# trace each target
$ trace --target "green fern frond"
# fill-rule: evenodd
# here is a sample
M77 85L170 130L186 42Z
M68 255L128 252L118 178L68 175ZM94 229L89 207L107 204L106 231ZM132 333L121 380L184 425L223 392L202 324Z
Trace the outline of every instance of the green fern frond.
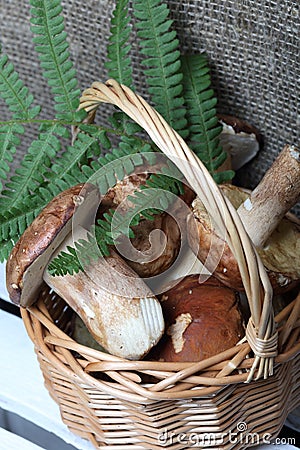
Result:
M52 260L47 269L52 276L62 276L68 274L73 275L73 274L83 270L93 261L95 261L104 256L109 256L110 252L109 245L113 245L113 240L109 237L110 219L106 220L100 220L98 225L92 226L87 235L87 239L80 239L74 243L74 247L68 246L67 248L67 252L63 251Z
M131 60L128 55L131 47L128 43L130 35L130 19L128 11L129 0L117 0L111 21L109 44L107 48L107 61L105 62L105 66L108 70L108 77L117 80L120 84L124 84L129 87L132 87L132 69Z
M232 171L217 173L217 169L223 164L227 156L221 147L219 138L222 128L219 124L216 112L216 106L217 100L211 87L211 81L207 59L204 54L186 56L182 57L182 68L184 76L184 92L185 104L187 108L187 116L190 131L189 138L189 146L193 150L206 166L216 182L221 182L232 179L233 175Z
M132 136L132 137L123 136L118 147L113 149L104 155L99 157L85 165L81 166L81 171L84 176L83 182L90 181L97 185L102 195L103 195L120 180L133 173L136 167L140 166L146 162L152 164L153 153L146 154L151 151L151 145L136 137Z
M110 35L107 50L107 61L105 62L105 66L108 70L108 77L116 80L121 84L123 84L133 89L132 68L132 63L129 54L131 47L129 43L131 28L130 23L129 4L129 0L117 0L116 4L110 24ZM129 135L133 135L141 128L135 123L123 112L114 112L112 116L109 120L113 127L117 130L125 131Z
M48 265L47 269L50 275L57 276L63 276L67 274L73 275L74 274L84 270L84 268L79 259L75 248L67 246L67 252L61 251L58 256L53 259Z
M150 160L152 153L146 154L154 150L149 143L136 136L128 136L125 134L120 134L120 141L117 147L112 149L110 140L107 135L113 131L100 126L81 124L77 126L81 131L77 136L75 143L62 156L53 167L54 174L53 177L54 181L60 178L64 179L65 175L70 175L76 177L76 183L85 182L93 180L99 187L101 192L105 194L107 190L115 184L119 180L132 173L136 167L141 165L145 162L152 164ZM96 151L93 147L94 143L99 143L100 147ZM102 149L111 149L103 155ZM140 154L145 154L143 158ZM105 165L105 171L102 170ZM64 168L67 168L64 173Z
M8 175L10 171L10 165L12 164L14 155L16 152L16 148L20 143L20 139L18 135L24 134L24 128L22 125L15 123L9 123L11 124L4 125L0 127L0 192L3 190L3 184L1 181L2 180L6 181Z
M101 150L98 144L99 139L107 145L107 138L105 137L106 131L104 130L98 130L97 134L91 136L83 132L79 132L73 145L68 147L55 161L51 166L51 171L46 178L50 182L57 183L58 180L66 180L71 185L87 181L87 177L82 173L82 166L88 164L90 158L100 154Z
M0 192L3 188L2 180L6 181L15 152L21 141L20 136L24 134L25 130L23 126L16 121L33 119L40 113L40 106L32 106L34 99L33 95L29 93L29 90L24 85L18 74L15 70L13 65L9 60L8 56L4 54L0 58L0 96L5 102L12 115L13 121L5 124L0 127Z
M47 269L52 276L63 276L69 273L72 275L84 270L91 262L99 259L103 254L98 246L94 235L95 231L94 227L92 227L88 234L86 239L80 239L74 243L74 247L67 246L67 252L63 251L50 262ZM104 253L109 254L107 247Z
M12 117L16 120L25 119L33 119L40 113L40 106L32 106L34 99L33 95L29 93L29 90L24 85L18 74L15 70L13 65L9 60L7 55L2 55L0 58L0 97L4 99L9 109L12 113Z
M141 191L136 191L133 196L128 196L128 200L132 201L134 205L130 210L124 213L111 209L103 215L103 219L98 219L96 224L93 228L93 232L97 241L94 241L91 237L86 240L82 240L74 244L75 248L68 248L69 253L61 252L51 263L48 268L52 275L72 274L84 269L82 267L88 265L90 261L87 255L93 255L92 259L96 259L96 255L107 256L111 253L109 247L115 245L120 237L125 236L133 239L135 235L133 229L143 219L153 220L156 215L167 209L177 195L182 193L182 186L179 180L167 175L159 174L154 174L149 177L146 186L141 186ZM86 262L83 266L82 261Z
M98 161L91 165L93 172L92 178L99 188L101 194L103 195L120 180L123 180L125 177L130 175L134 172L135 168L144 164L145 160L141 155L137 148L135 153L130 154L117 157L118 153L120 155L119 151L113 152L102 157L98 159Z
M89 150L98 140L106 146L110 145L105 129L83 125L84 133L80 131L73 146L69 147L60 157L56 156L61 144L55 133L62 134L66 131L58 122L54 122L51 127L47 128L38 141L34 141L16 173L7 184L7 188L0 199L0 207L3 212L0 221L0 226L3 233L0 232L0 241L16 241L46 204L60 192L78 183L93 182L99 185L99 189L103 194L119 180L132 173L136 167L145 163L146 157L142 157L140 153L151 151L150 145L142 142L140 138L123 138L119 149L115 149L103 156L98 156L94 161L88 161L88 157L95 157L94 153L90 155ZM93 130L92 136L85 132Z
M61 14L62 8L60 0L30 0L31 10L31 30L34 35L33 41L36 45L35 48L39 56L41 68L44 70L43 75L47 80L53 94L55 103L54 107L56 111L56 118L65 121L74 121L76 118L76 112L79 102L80 91L76 77L76 72L70 59L69 49L69 45L67 41L67 35L64 29L64 20Z
M41 200L39 203L36 197L30 197L24 202L20 202L17 207L13 207L10 209L3 209L0 218L0 261L2 262L7 259L12 248L26 229L41 210ZM43 204L48 203L53 198L51 192L47 191L47 197L43 199Z
M30 196L19 202L16 206L6 209L2 209L2 212L0 216L0 261L3 262L8 256L13 246L43 208L57 195L64 190L70 187L70 185L59 179L57 183L50 183L45 187L40 187L35 195Z
M44 184L51 167L51 163L61 148L61 143L57 135L64 135L66 131L65 128L55 121L45 132L41 133L38 139L33 141L30 146L19 167L6 185L6 189L2 192L3 196L0 200L0 208L10 209L17 205L18 203L32 195L38 188Z
M148 187L161 189L162 190L166 190L176 195L180 195L184 193L182 181L183 181L183 176L179 169L170 160L166 160L166 164L160 168L160 173L156 173L152 174L147 180L145 186L141 186L141 189L144 189Z
M136 26L139 39L140 51L145 57L142 62L145 67L146 80L148 85L148 89L155 107L168 123L183 137L187 136L184 102L182 94L182 78L180 57L180 53L178 48L179 42L176 36L176 32L171 30L172 21L168 19L169 14L169 10L166 4L162 3L158 0L133 0L133 10L137 20Z

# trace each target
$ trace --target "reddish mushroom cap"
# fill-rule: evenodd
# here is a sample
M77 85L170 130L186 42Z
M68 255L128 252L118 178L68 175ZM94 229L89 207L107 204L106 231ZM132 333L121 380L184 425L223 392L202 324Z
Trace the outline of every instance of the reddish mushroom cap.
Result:
M238 305L238 298L236 292L229 288L224 286L214 277L209 278L205 283L199 284L197 275L187 277L174 287L162 295L161 302L166 324L166 330L165 335L149 356L152 359L171 362L190 361L200 361L219 353L234 346L244 335L243 320Z

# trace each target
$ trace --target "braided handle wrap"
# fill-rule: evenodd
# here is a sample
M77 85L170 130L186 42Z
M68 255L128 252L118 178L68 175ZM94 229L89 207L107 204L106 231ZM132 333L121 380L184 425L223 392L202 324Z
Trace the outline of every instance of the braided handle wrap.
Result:
M80 109L84 109L92 116L101 103L109 103L118 107L143 128L158 147L179 169L202 202L207 210L219 232L223 233L229 246L237 261L251 312L251 316L246 331L246 337L251 348L255 355L254 362L249 374L247 381L251 381L255 375L256 380L261 377L268 378L273 372L273 362L277 352L277 334L273 315L272 300L272 289L265 269L256 251L245 230L238 214L230 202L223 194L203 164L174 129L172 129L159 113L155 110L141 97L125 86L120 84L114 80L110 79L106 83L94 82L91 88L85 90L80 100Z

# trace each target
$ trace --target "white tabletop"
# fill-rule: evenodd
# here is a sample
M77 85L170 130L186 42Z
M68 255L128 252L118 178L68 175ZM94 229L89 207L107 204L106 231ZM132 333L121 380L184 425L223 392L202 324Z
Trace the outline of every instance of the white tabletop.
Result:
M11 412L15 413L37 425L44 429L53 433L68 443L81 450L91 450L95 448L88 442L71 433L63 423L60 416L58 405L53 401L44 385L44 381L33 349L33 345L30 340L21 319L13 315L0 310L0 340L1 344L0 353L0 384L1 388L0 397L0 407Z
M41 447L36 445L29 441L6 430L2 428L0 428L0 449L7 450L46 450Z
M8 293L6 289L5 276L5 264L1 263L3 264L0 263L0 297L1 299L9 301L9 298Z

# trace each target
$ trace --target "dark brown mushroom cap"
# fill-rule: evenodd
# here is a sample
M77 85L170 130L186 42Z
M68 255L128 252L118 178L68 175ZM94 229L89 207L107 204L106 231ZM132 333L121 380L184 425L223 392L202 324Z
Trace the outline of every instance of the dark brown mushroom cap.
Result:
M147 179L150 175L146 172L142 172L137 174L134 173L126 177L122 180L117 181L115 185L108 190L101 200L101 205L99 211L99 216L108 210L120 207L121 211L125 211L131 207L134 206L133 203L127 200L128 196L132 196L135 191L139 191L143 185L145 185Z
M237 262L229 247L225 241L212 230L211 226L211 222L207 213L201 202L197 198L193 204L193 213L188 219L188 237L191 248L198 257L216 277L226 285L236 290L243 291L244 289ZM275 293L283 293L295 287L300 281L300 260L299 256L300 252L300 228L299 221L289 214L284 217L266 242L263 248L258 248L257 251L263 262L266 269ZM236 209L249 197L249 192L235 186L224 185L220 187ZM207 258L210 252L210 259Z
M90 184L78 184L57 195L39 214L25 231L14 247L7 262L6 271L6 279L7 289L11 300L15 303L24 306L28 306L34 302L36 293L43 284L43 272L52 254L58 246L71 230L71 220L78 205L92 193L94 197L98 198L98 189ZM25 285L26 276L28 278Z
M160 298L166 325L166 332L161 340L149 355L149 359L173 362L187 361L191 362L200 361L215 355L234 346L244 335L243 319L239 309L237 292L223 285L216 278L211 277L199 285L197 274L185 278L178 284L163 294Z
M224 114L218 116L220 122L223 127L223 130L220 136L220 141L224 150L228 153L231 161L231 168L236 171L240 168L254 157L260 149L262 145L262 138L258 130L252 125L245 121L233 116Z
M235 133L240 134L238 133L254 134L259 142L260 143L262 143L262 138L258 130L252 125L245 121L234 116L229 115L225 114L219 114L218 117L220 121L220 122L232 127L235 132Z

